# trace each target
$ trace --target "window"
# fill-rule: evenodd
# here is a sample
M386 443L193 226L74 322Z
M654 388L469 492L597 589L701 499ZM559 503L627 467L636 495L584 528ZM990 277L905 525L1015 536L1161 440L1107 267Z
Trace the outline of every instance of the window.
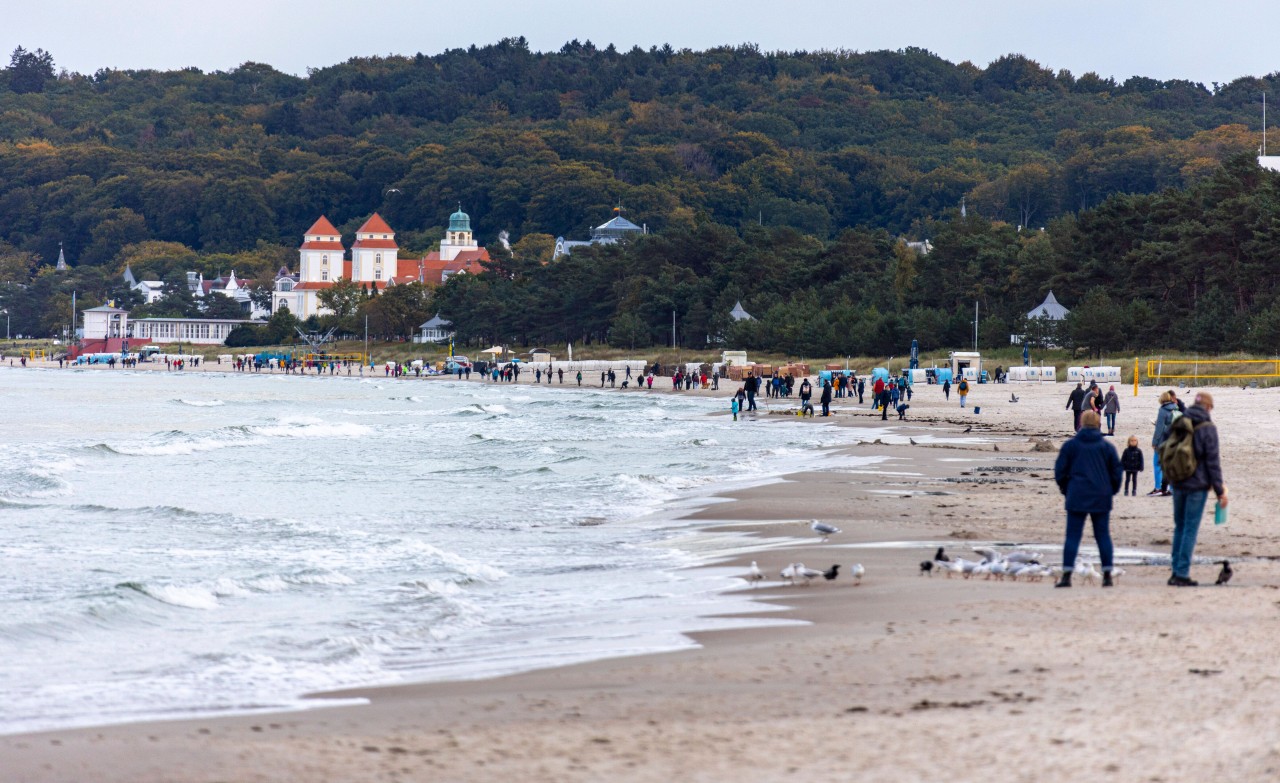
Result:
M375 264L380 266L382 262L382 253L381 255L380 253L375 255Z
M323 255L321 261L322 267L328 267L329 259L327 255Z
M321 281L329 281L329 274L328 269L321 269Z
M380 267L375 269L374 276L374 280L382 280L382 271Z

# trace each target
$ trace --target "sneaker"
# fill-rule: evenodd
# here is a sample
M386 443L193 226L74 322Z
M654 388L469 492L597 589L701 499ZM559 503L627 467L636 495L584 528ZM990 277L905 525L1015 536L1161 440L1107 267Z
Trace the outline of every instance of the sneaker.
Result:
M1178 582L1179 578L1175 575L1171 575L1167 582L1167 586L1178 586Z
M1173 493L1169 490L1165 490L1160 493L1163 496L1171 496Z
M1163 494L1161 490L1155 489L1148 493L1147 494L1148 497L1160 496Z
M1175 576L1170 579L1169 584L1176 587L1194 587L1198 586L1198 582L1189 578Z

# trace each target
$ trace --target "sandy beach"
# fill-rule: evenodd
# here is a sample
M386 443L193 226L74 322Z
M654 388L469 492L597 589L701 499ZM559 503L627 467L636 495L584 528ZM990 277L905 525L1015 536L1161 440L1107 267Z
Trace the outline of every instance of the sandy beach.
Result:
M1215 529L1209 509L1196 554L1236 561L1234 582L1212 587L1216 565L1195 565L1202 588L1168 588L1168 564L1139 562L1169 555L1170 498L1118 497L1112 519L1114 541L1131 559L1116 589L922 576L917 565L941 545L956 556L984 544L1043 546L1049 563L1060 559L1064 511L1051 473L1057 447L1070 435L1070 412L1063 410L1070 384L975 386L965 411L934 387L919 387L907 422L890 421L891 434L814 457L812 469L696 507L678 545L714 556L713 567L743 574L753 559L773 578L787 563L865 565L866 577L794 587L771 581L753 591L767 619L793 621L771 627L699 634L697 650L598 662L480 681L410 685L327 694L369 703L301 712L115 726L0 737L0 777L8 781L458 781L478 779L533 781L720 781L798 775L864 780L980 780L1079 776L1121 781L1182 781L1223 774L1237 780L1274 780L1280 761L1273 705L1280 692L1269 642L1280 615L1280 538L1267 522L1280 478L1271 469L1280 450L1280 391L1215 388L1224 470L1232 497L1230 525ZM1122 387L1117 441L1136 434L1148 457L1140 492L1150 490L1150 437L1159 389ZM832 418L811 425L881 428L879 415L836 399ZM810 517L836 524L844 531L823 544L809 529ZM782 413L793 401L773 401L761 419ZM1053 451L1032 450L1047 439Z

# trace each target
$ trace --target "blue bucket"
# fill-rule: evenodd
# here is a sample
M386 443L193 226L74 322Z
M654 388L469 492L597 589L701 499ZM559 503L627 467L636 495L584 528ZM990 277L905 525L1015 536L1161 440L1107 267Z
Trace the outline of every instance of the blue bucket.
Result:
M980 414L980 412L981 408L979 406L975 406L973 409L973 413L976 414Z

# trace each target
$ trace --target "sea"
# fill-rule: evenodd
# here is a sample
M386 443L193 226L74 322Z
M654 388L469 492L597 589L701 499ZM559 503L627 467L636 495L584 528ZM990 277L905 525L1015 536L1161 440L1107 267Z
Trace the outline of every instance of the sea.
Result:
M596 659L691 647L690 631L766 623L767 619L722 616L757 609L730 568L696 569L716 548L682 546L692 524L680 518L728 488L760 484L823 459L824 449L853 440L851 431L773 415L733 422L725 400L675 393L409 379L198 372L0 369L0 733L322 706L336 701L303 698L310 693L356 686L484 677Z

